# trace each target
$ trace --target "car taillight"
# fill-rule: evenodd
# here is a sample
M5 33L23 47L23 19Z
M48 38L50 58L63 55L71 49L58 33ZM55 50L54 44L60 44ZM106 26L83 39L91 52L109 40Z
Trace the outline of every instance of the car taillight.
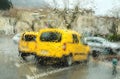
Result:
M64 43L62 49L63 47L64 52L66 49L66 43Z

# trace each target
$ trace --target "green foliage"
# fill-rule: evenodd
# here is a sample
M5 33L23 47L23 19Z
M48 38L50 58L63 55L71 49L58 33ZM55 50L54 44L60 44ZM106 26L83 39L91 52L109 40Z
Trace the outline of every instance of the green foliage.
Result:
M120 41L120 34L116 34L118 35L109 35L107 36L108 40L113 41Z
M112 27L109 31L116 36L118 31L118 25L116 25L113 21L112 26Z

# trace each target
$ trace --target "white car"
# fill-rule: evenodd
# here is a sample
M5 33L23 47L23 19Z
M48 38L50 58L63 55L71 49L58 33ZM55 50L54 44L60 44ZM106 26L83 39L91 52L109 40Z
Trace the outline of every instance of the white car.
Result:
M20 40L21 34L19 33L15 35L12 39L15 44L18 44L19 40Z
M102 53L103 53L106 54L104 53L109 54L115 54L119 53L120 49L120 45L119 45L116 43L111 42L101 37L85 37L84 40L85 43L91 47L91 52L95 51L96 53L96 51Z

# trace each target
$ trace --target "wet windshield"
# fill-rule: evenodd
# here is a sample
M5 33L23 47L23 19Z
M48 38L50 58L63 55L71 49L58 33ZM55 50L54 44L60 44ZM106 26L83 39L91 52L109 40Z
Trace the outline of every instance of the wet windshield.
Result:
M46 33L42 33L40 37L41 42L42 41L51 42L60 42L61 40L61 34L56 32L44 32Z
M120 21L120 0L0 0L0 79L120 79ZM118 61L118 64L115 66L112 65L112 61L115 57Z
M35 35L23 35L22 40L27 41L35 41L36 37Z

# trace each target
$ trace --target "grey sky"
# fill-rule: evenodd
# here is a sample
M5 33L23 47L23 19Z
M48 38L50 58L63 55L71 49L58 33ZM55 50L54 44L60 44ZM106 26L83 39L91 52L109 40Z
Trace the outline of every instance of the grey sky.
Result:
M97 16L98 15L103 15L107 13L109 13L107 12L111 10L115 7L119 7L120 3L120 0L95 0L96 7L95 11Z
M118 7L120 4L120 0L82 0L85 2L81 3L81 5L82 7L87 8L93 8L95 10L95 14L98 15L103 15L107 13L108 13L108 11L112 9L114 7ZM11 0L14 5L20 7L20 6L25 7L40 7L44 5L45 3L45 1L52 4L52 1L54 0ZM63 5L63 3L62 2L66 0L56 0L58 5L56 6L58 7L62 7ZM69 0L69 5L70 3L69 7L73 7L71 5L75 4L77 0Z
M113 9L113 7L119 7L120 3L120 0L83 0L84 1L80 4L82 8L93 8L91 9L95 10L95 14L98 15L106 15L109 11ZM78 1L76 0L68 0L70 5L69 7L71 7L71 4L74 4ZM60 5L63 6L63 5L62 1L64 0L59 0L59 2L57 3L60 7ZM52 0L48 0L46 1L51 2L52 5ZM67 1L67 3L68 3L68 2ZM81 0L81 1L82 1L82 0Z
M26 7L31 8L34 7L32 8L37 7L41 7L45 4L44 0L11 0L14 6L19 7L24 7L22 8Z

